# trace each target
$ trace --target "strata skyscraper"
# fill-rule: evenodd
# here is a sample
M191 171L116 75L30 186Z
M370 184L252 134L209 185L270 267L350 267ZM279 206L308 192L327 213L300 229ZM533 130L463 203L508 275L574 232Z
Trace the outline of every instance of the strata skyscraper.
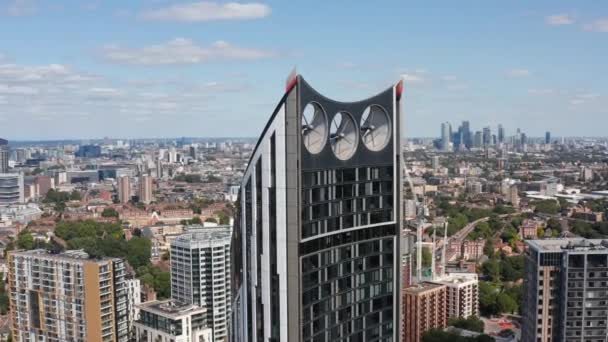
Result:
M400 175L400 109L402 82L368 99L350 103L331 100L318 93L300 75L288 78L286 91L263 131L252 155L241 185L240 215L234 235L233 250L235 260L233 322L234 341L329 341L333 339L348 341L399 341L400 314Z

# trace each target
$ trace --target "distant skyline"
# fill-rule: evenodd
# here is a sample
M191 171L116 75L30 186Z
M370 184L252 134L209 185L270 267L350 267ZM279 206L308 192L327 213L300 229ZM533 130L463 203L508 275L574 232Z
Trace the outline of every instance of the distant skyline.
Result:
M94 139L106 136L124 138L258 136L283 93L285 78L294 66L315 89L337 100L351 101L374 95L402 78L405 82L405 137L439 137L441 121L457 127L463 119L471 122L472 130L503 124L509 136L519 127L529 136L542 137L547 130L554 136L605 136L608 123L608 65L604 60L608 52L608 4L596 1L468 2L427 1L423 2L383 1L381 6L374 2L317 1L209 2L153 0L131 1L3 0L0 7L0 137L15 140Z

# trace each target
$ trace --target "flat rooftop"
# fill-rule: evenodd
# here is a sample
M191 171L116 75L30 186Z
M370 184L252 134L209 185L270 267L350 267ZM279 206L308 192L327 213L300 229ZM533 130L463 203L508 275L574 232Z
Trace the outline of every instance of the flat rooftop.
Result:
M428 282L422 282L422 283L409 287L403 290L407 293L416 294L421 294L425 292L437 289L445 286L446 285Z
M169 300L162 301L153 301L135 305L140 309L149 312L154 313L161 316L173 319L177 319L187 315L198 314L206 312L206 309L195 305L189 304L183 304Z
M608 240L602 239L587 239L579 237L574 237L572 238L561 238L537 240L526 240L526 243L532 248L539 251L546 251L548 252L553 251L558 252L567 249L577 250L606 249L608 250Z

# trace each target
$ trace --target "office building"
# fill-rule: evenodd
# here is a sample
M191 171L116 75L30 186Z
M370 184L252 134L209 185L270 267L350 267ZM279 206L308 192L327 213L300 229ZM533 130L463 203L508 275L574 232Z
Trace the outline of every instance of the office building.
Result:
M9 151L8 141L0 138L0 174L9 172L9 163L10 149Z
M146 175L140 177L139 182L139 201L145 204L149 204L154 200L153 195L153 180L152 176Z
M499 144L501 144L505 142L505 130L502 124L499 124L498 127L498 132L497 139Z
M424 282L417 285L407 288L403 291L404 295L403 311L404 323L403 333L401 342L421 342L423 334L427 331L433 329L441 329L447 327L446 302L446 286L441 284Z
M8 263L9 270L8 283L13 341L50 341L125 342L129 341L128 313L132 303L129 303L125 285L125 262L121 259L113 258L93 259L81 251L70 251L59 254L51 254L45 250L9 252Z
M82 145L76 153L76 157L83 158L99 158L101 155L101 146L95 145Z
M295 75L288 80L286 91L265 128L253 152L241 185L241 210L233 244L235 272L233 330L236 336L235 341L326 341L338 339L354 341L395 341L399 340L400 304L400 180L400 104L402 82L369 99L350 103L333 101L319 94L301 76Z
M608 334L608 294L606 290L608 283L608 240L589 240L581 238L564 238L562 239L527 240L528 249L525 255L525 274L522 304L522 341L538 341L542 342L559 341L605 341Z
M118 199L120 203L128 203L131 199L131 189L130 178L127 176L122 176L118 178Z
M480 148L483 147L483 133L480 131L476 131L475 133L473 146L476 148Z
M472 144L472 139L471 134L470 125L469 121L463 121L462 124L462 136L463 140L462 142L465 146L467 148L471 148Z
M490 146L492 143L492 137L491 128L489 127L484 127L483 130L483 146Z
M192 304L207 310L203 315L208 328L212 329L214 342L222 342L227 341L231 308L230 278L231 274L231 256L230 249L232 229L229 225L220 227L193 229L188 233L180 235L171 242L171 275L172 299L174 303Z
M545 134L545 144L550 144L551 142L551 134L548 130Z
M452 132L451 131L451 124L447 122L445 122L441 124L441 147L442 151L450 151L450 145Z
M23 203L25 199L24 179L23 174L4 174L0 173L0 205Z
M479 298L478 277L476 273L451 273L433 282L447 286L446 287L446 310L448 319L455 318L467 318L471 316L479 316Z
M139 319L134 323L135 337L135 341L140 342L213 342L212 333L211 329L206 327L205 316L208 310L191 304L182 304L168 300L164 301L153 301L144 303L137 305L139 312Z

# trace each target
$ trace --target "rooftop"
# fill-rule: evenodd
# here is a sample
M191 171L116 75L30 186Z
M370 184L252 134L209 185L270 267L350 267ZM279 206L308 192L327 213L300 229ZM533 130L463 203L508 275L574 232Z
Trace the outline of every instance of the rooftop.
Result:
M178 236L174 240L174 242L181 243L210 243L220 241L230 240L232 233L232 227L228 225L224 226L210 227L206 227L198 225L192 226L187 226L187 232Z
M445 287L445 285L441 284L434 283L428 282L423 282L421 283L405 289L404 290L405 292L413 294L421 294L428 291L435 290L439 288Z
M80 260L111 260L116 258L91 259L88 253L84 252L84 250L70 250L63 252L59 253L55 253L44 249L33 249L35 250L23 251L18 251L12 252L13 255L24 256L38 257L59 260L77 261Z
M161 316L173 319L177 319L184 316L189 315L198 314L206 312L206 309L195 305L189 304L183 304L169 300L162 301L153 301L135 305L141 310L157 314Z
M558 238L554 239L532 240L527 240L526 243L532 248L539 251L547 251L545 252L553 251L558 252L565 249L576 250L591 250L604 249L608 250L608 240L598 239L587 239L579 237L574 237L572 238Z

